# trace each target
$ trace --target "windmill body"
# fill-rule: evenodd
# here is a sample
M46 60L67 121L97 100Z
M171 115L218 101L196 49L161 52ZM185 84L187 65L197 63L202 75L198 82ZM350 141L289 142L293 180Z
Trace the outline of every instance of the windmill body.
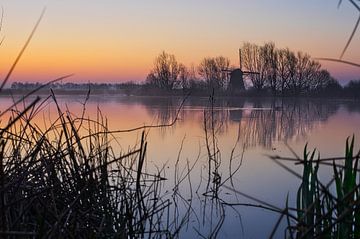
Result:
M243 79L243 72L242 70L238 68L239 69L235 69L231 71L230 72L230 79L229 86L232 91L241 91L245 90L245 87Z
M244 77L244 76L253 74L257 75L260 73L256 72L248 71L243 71L242 68L242 60L241 49L239 49L239 58L240 68L238 68L231 70L225 70L229 72L230 76L229 88L231 92L236 92L243 91L245 90Z

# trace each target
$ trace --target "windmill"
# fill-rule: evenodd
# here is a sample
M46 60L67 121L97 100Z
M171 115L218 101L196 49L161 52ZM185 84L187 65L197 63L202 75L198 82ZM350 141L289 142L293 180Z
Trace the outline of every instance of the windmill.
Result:
M245 90L244 80L244 76L256 74L258 75L259 74L258 72L248 71L243 71L242 68L242 58L241 49L239 49L239 64L240 68L232 69L227 69L223 71L229 72L230 76L229 89L233 92Z

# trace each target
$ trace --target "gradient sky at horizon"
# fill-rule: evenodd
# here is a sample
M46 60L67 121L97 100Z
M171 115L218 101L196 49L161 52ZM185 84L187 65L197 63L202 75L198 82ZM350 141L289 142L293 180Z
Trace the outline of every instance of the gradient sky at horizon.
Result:
M204 57L222 55L228 57L233 65L238 65L237 49L246 41L261 44L268 41L274 41L278 47L288 47L292 50L306 52L315 57L325 57L338 58L360 14L346 1L337 9L338 0L229 0L225 1L215 0L184 0L180 1L158 0L104 0L100 1L90 0L79 0L75 1L65 0L35 0L31 1L10 0L1 2L4 11L3 27L0 34L4 41L0 48L1 53L0 62L1 68L0 77L4 77L32 29L44 6L48 9L34 37L15 70L10 81L45 82L70 73L76 74L68 81L79 82L102 82L143 81L151 68L155 57L162 51L175 54L178 60L188 66L197 64ZM353 79L359 79L360 68L342 65L337 63L322 62L323 67L329 70L333 76L343 83ZM360 63L360 32L357 32L343 59Z

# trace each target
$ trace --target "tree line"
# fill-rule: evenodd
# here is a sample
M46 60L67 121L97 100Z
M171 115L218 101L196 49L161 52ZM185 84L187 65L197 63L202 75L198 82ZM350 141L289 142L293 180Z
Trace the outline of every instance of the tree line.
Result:
M258 74L247 74L243 77L246 90L239 93L242 95L269 96L273 95L282 96L295 96L304 95L350 97L360 98L360 80L351 81L343 87L330 74L327 70L322 68L320 63L316 60L312 59L310 55L302 52L294 52L287 48L277 48L273 42L269 42L262 45L258 45L247 42L241 46L241 63L243 71L255 72ZM87 89L120 92L124 91L127 94L158 94L159 90L168 94L176 94L180 91L191 92L195 95L199 94L204 95L213 91L225 95L233 94L229 72L240 67L231 65L229 58L223 56L209 57L203 58L198 65L192 65L189 67L178 61L174 55L163 51L155 58L152 68L146 78L145 83L135 82L113 83L87 83L83 84L71 83L55 83L48 85L42 89L75 90L87 90ZM30 90L38 88L42 83L30 83L14 82L11 86L11 90Z
M302 52L294 52L287 48L277 48L273 42L269 42L262 45L258 45L247 42L241 46L243 71L255 72L258 74L249 74L244 77L244 82L248 91L263 93L266 92L273 95L293 95L316 94L337 91L341 90L341 85L330 74L327 70L322 68L320 63L316 60L312 59L310 55ZM231 66L229 58L223 56L211 57L206 57L202 59L198 66L187 67L183 64L178 62L173 54L162 52L156 57L152 68L146 79L146 84L149 86L169 90L179 89L188 90L214 90L224 92L231 90L229 71L239 67Z
M225 70L230 69L230 60L227 58L222 56L214 57L205 57L196 68L194 65L187 67L183 64L178 62L173 54L170 54L163 51L155 58L153 67L148 75L147 75L145 83L147 86L154 87L161 89L170 90L178 89L189 90L187 89L197 90L214 89L222 91L228 89L229 75Z
M321 68L321 64L317 61L312 59L310 55L302 52L294 52L286 48L277 49L274 43L270 42L261 46L249 43L244 43L242 47L243 59L244 67L250 71L258 72L259 74L248 75L255 90L269 89L274 94L281 94L300 95L306 93L317 93L331 89L340 87L339 83L333 78L327 70Z

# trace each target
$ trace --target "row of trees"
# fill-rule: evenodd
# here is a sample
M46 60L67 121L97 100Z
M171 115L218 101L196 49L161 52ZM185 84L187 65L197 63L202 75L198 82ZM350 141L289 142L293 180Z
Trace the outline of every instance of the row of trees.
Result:
M64 83L58 82L53 83L44 85L44 83L37 82L33 83L29 82L13 82L10 87L11 90L16 91L26 91L35 90L40 88L43 90L47 90L51 89L55 90L74 91L86 91L90 89L92 93L99 90L104 91L116 91L118 92L122 90L129 91L138 89L142 87L139 83L135 82L111 83L78 83L68 82Z
M80 90L97 89L105 90L114 89L123 89L126 84L126 83L117 84L105 83L75 83L69 82L63 83L57 82L44 86L44 83L36 82L37 83L23 82L13 82L10 88L13 90L33 90L37 89L41 87L43 89L53 89L74 90Z
M318 61L311 59L310 55L300 52L295 53L287 48L283 49L276 48L274 43L270 42L261 46L249 43L244 43L242 47L242 60L243 70L255 72L259 74L250 74L245 77L244 82L248 89L253 89L257 91L270 91L274 94L290 94L297 95L305 93L318 92L340 87L337 81L331 77L328 71L323 69ZM149 85L168 90L177 89L213 89L221 91L229 90L229 69L236 69L230 65L230 60L224 56L212 57L207 57L202 60L197 67L192 66L189 68L177 61L174 55L163 52L154 60L154 65L145 82Z
M174 55L163 52L155 58L153 67L146 79L146 83L149 85L168 90L177 89L194 89L198 90L207 88L210 89L226 90L228 86L229 78L228 72L224 71L230 69L230 60L222 56L216 57L208 57L203 59L200 63L198 67L190 66L192 67L187 67L183 64L177 61Z
M325 69L321 69L321 64L317 61L311 59L310 55L300 52L295 53L287 48L280 49L276 48L274 43L270 42L261 46L249 43L244 43L242 47L243 64L246 69L250 71L258 72L260 74L254 74L248 75L253 86L256 90L269 89L274 94L292 94L297 95L305 93L317 92L340 87L337 81L331 77L329 72Z

